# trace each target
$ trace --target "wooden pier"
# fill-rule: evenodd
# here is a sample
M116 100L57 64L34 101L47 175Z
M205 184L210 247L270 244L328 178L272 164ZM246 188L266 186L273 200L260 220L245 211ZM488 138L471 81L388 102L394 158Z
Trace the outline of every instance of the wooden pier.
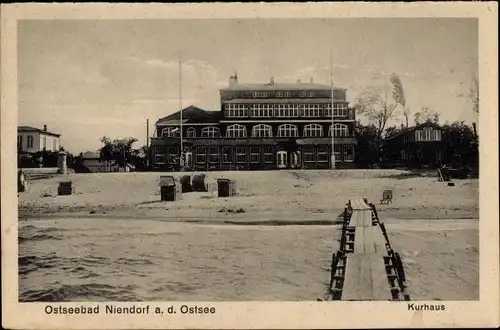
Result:
M384 225L378 218L378 214L374 205L361 198L357 198L349 201L345 210L339 251L333 253L332 260L330 285L324 300L372 301L377 300L410 300L409 296L406 292L405 277L401 259L397 253L392 250Z

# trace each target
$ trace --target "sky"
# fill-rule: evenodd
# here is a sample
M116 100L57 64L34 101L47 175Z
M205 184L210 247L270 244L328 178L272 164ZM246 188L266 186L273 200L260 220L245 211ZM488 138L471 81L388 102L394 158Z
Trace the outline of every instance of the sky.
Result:
M311 76L316 83L330 84L330 49L335 87L347 88L347 96L352 105L362 89L388 80L391 73L399 75L404 87L408 106L413 113L427 107L439 112L443 121L478 121L467 96L473 73L477 73L478 53L478 19L459 18L317 18L313 19L262 19L76 20L32 20L18 21L18 124L39 127L48 126L48 130L61 135L61 143L69 152L76 153L101 148L100 137L107 136L112 138L137 137L141 146L146 143L146 119L149 118L151 135L155 121L180 109L179 86L179 59L182 58L182 107L194 105L207 110L220 110L219 89L228 86L230 75L237 71L239 83L267 83L272 76L276 82L309 81ZM404 121L400 116L391 122L398 125Z

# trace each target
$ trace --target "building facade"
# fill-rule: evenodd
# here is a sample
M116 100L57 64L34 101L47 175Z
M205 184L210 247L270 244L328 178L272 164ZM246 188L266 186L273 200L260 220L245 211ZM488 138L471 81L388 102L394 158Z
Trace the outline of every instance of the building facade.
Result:
M405 166L411 168L437 168L441 166L443 155L443 148L444 148L442 136L443 134L442 129L439 125L429 122L415 126L406 128L386 138L384 142L386 162L396 166Z
M18 149L19 153L27 155L42 151L59 151L60 145L60 134L52 133L47 130L47 125L44 125L43 129L27 126L19 126L18 129L17 141Z
M307 83L275 84L272 78L268 84L239 84L237 75L230 77L229 87L220 90L221 108L217 111L207 111L192 106L182 110L182 130L185 165L190 170L255 170L296 168L311 169L332 168L332 133L334 138L335 166L341 168L354 167L356 140L354 134L355 110L349 107L346 97L346 90L318 84L311 81ZM153 155L152 163L155 170L179 169L181 123L180 111L159 120L156 124L155 136L151 140Z

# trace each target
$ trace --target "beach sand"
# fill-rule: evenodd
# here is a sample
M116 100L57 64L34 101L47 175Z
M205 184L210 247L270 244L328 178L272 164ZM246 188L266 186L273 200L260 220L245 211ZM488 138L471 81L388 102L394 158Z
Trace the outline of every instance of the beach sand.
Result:
M205 181L209 187L209 192L184 193L179 201L163 203L160 199L159 176L172 175L179 179L184 173L117 173L71 174L31 182L27 192L19 194L19 216L80 216L92 214L114 217L144 217L177 220L191 220L270 221L274 220L289 221L334 221L342 212L349 199L364 197L377 206L380 216L407 219L479 218L478 179L455 180L455 186L451 187L433 177L407 177L404 172L391 170L303 171L291 171L233 172L208 172ZM237 197L218 198L216 181L219 177L235 180ZM73 191L72 196L56 196L59 181L72 181ZM379 204L384 189L393 189L393 203L388 205ZM244 210L240 213L230 212L236 210Z

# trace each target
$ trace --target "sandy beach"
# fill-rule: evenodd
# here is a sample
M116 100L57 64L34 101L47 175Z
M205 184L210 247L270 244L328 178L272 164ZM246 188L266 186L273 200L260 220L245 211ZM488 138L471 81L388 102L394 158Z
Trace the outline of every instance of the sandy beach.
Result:
M232 172L208 172L205 180L210 191L185 193L180 200L173 202L161 202L159 181L160 175L172 175L178 179L185 173L117 173L71 174L61 177L32 181L27 192L19 194L19 213L20 217L81 216L131 217L160 218L167 220L207 221L334 221L342 212L349 199L363 197L376 204L381 217L404 219L450 219L479 217L478 179L455 180L455 186L451 187L433 177L413 177L402 171L391 170L307 171ZM236 181L237 197L218 198L216 181L219 177ZM56 196L59 181L72 181L73 191L72 196ZM384 189L393 189L394 199L392 205L379 204Z

